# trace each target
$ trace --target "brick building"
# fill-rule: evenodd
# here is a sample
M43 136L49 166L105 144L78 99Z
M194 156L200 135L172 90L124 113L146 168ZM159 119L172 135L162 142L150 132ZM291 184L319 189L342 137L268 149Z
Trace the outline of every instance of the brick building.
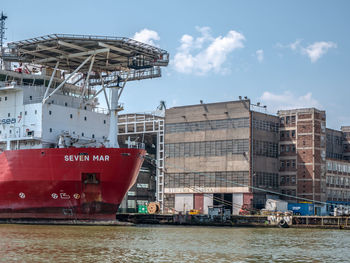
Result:
M281 197L291 202L302 200L291 197L294 196L306 199L326 202L326 191L325 187L326 173L326 116L324 111L320 111L314 108L308 108L306 109L282 110L277 113L280 119L280 139L279 148L280 152L279 156L280 164L280 185L281 193L289 196ZM319 209L320 205L315 207Z
M164 208L173 208L177 211L185 212L191 209L199 209L206 214L208 206L222 204L237 214L242 206L259 209L263 208L267 197L279 197L293 203L315 199L315 214L327 213L325 203L350 205L350 126L344 126L340 130L326 129L326 112L313 108L285 110L278 111L277 116L254 111L250 100L244 100L177 107L166 110L165 123L165 142Z

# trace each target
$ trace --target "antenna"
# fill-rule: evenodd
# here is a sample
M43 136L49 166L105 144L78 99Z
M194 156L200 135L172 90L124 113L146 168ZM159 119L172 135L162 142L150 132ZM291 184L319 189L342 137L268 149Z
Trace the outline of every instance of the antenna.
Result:
M5 27L5 21L7 18L7 16L2 12L1 11L0 22L0 43L1 55L3 55L3 41L7 39L5 37L5 32L6 28Z

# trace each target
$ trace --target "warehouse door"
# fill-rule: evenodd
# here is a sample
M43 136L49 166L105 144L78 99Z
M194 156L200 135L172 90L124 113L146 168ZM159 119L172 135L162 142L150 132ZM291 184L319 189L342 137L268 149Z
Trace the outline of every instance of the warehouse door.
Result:
M204 207L204 195L202 194L194 194L194 209L199 210L200 210L201 213L203 213Z

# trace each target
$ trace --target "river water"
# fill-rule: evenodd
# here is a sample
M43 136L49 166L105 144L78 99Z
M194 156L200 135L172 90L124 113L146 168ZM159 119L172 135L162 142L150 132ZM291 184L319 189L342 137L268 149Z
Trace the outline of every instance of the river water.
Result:
M130 227L118 226L107 227L103 226L61 226L29 225L0 225L0 262L350 262L350 231L344 230L284 229L209 227L159 226L134 226Z

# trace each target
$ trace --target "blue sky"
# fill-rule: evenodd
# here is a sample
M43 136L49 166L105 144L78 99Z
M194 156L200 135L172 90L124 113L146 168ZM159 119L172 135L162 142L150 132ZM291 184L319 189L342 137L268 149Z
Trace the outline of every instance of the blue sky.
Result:
M15 41L53 33L89 34L132 37L158 46L168 51L171 57L171 63L163 72L162 78L128 83L121 100L125 105L126 112L140 112L154 110L158 105L160 100L165 100L168 107L195 104L202 100L207 103L239 99L238 96L248 96L253 103L260 102L267 105L268 112L273 113L278 109L301 107L316 107L327 111L327 127L338 129L343 125L350 125L350 111L349 107L350 95L350 36L349 32L350 20L350 1L220 1L103 1L5 1L1 0L1 9L8 15L6 36L8 41Z

